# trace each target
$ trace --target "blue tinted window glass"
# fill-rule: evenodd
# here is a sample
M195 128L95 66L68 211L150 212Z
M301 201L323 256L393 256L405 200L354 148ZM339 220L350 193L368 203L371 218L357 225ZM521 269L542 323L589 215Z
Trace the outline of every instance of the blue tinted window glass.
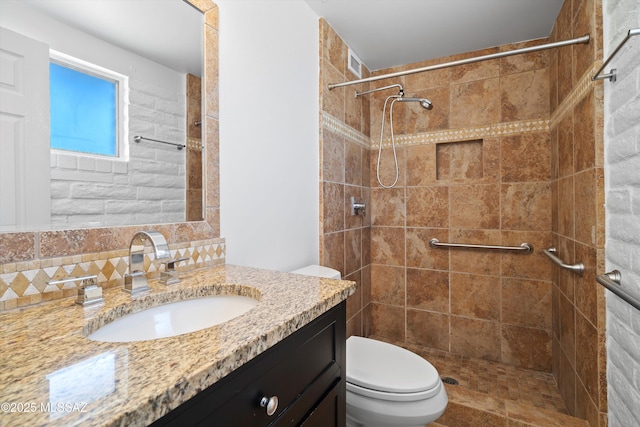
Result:
M51 148L113 156L117 156L116 143L116 83L50 62Z

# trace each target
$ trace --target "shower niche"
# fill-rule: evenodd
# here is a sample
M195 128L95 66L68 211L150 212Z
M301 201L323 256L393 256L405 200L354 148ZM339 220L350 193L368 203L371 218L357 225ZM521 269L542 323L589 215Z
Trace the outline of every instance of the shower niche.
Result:
M481 179L484 175L483 148L483 139L461 141L436 144L436 179L440 181L455 181L475 179Z

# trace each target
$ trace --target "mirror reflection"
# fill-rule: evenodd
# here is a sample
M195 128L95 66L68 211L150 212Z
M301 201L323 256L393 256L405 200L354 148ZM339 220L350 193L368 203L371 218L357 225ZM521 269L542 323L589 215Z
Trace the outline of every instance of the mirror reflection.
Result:
M1 0L0 5L0 94L0 230L5 231L114 225L126 225L203 220L201 98L203 16L201 12L182 0L92 0Z

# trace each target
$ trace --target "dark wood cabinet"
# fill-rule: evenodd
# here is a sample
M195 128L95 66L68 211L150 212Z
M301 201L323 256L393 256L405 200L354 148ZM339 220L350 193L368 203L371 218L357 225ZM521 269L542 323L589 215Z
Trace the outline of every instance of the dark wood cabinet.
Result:
M346 418L345 359L346 334L345 327L346 302L342 302L293 334L217 382L154 423L153 426L171 426L260 427L267 426L344 427ZM260 406L261 398L278 396L278 408L270 417L265 408Z

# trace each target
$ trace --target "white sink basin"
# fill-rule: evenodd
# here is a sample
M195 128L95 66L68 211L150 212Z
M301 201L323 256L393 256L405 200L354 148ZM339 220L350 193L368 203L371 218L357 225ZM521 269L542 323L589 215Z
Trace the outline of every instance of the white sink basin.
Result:
M225 322L245 313L258 304L257 300L245 296L227 295L215 295L165 304L151 308L116 319L100 328L88 336L89 340L105 342L125 342L144 341L176 336L203 329Z

